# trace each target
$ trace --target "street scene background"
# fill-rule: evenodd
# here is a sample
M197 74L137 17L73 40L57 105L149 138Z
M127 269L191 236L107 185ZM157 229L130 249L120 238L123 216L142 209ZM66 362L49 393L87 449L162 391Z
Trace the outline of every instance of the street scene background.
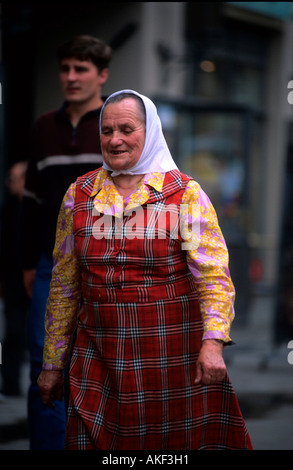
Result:
M123 88L131 88L150 97L156 104L168 145L180 170L193 176L209 196L215 208L229 249L231 275L236 288L236 317L230 334L235 345L225 348L224 356L255 450L293 450L293 362L290 358L293 336L293 219L292 214L293 192L293 107L291 98L293 74L293 2L94 2L70 5L60 2L56 4L45 2L38 4L2 2L0 34L0 78L1 88L0 121L0 205L5 201L7 171L13 163L22 160L29 147L30 135L34 121L40 114L62 106L62 96L59 88L55 50L60 43L78 34L91 34L103 39L113 47L113 55L109 79L105 88L106 95ZM19 397L0 396L0 450L28 450L28 434L26 418L26 397L29 380L28 354L25 350L21 375L22 390ZM5 340L5 322L2 301L0 307L0 343ZM5 350L1 349L1 362L5 360Z

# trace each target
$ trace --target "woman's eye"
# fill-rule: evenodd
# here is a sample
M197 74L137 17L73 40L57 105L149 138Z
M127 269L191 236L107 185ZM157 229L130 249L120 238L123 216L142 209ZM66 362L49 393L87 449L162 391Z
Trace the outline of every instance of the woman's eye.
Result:
M125 132L123 133L127 135L132 133L132 129L128 128L126 128L122 131Z

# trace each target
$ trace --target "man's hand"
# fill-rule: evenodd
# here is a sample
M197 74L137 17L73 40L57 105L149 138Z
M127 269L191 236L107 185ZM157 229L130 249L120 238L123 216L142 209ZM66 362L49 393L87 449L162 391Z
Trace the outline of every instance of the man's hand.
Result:
M54 401L57 400L62 401L63 397L63 387L64 383L63 372L62 370L43 370L40 375L37 381L39 387L41 392L41 397L44 404L50 408L55 408Z
M33 297L32 296L33 286L35 278L36 270L34 269L30 270L24 270L23 273L23 281L26 292L29 298Z
M225 378L227 370L223 357L223 344L215 340L211 339L209 340L204 340L201 348L196 367L196 373L195 384L199 384L206 385L214 384L220 382Z

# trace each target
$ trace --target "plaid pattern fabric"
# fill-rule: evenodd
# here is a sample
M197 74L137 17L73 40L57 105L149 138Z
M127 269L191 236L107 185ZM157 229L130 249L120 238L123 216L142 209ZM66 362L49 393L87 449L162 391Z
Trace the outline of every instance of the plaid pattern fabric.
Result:
M74 229L77 253L82 267L84 304L80 316L76 341L71 362L70 381L70 401L66 449L95 449L114 450L247 449L252 447L229 377L219 385L208 386L194 385L195 369L203 331L195 283L187 268L184 251L180 248L180 239L143 237L134 239L109 237L98 240L92 236L91 228L99 216L93 213L93 202L90 196L96 173L89 179L83 178L78 181L74 213ZM176 171L166 175L163 193L158 193L153 189L148 204L152 204L151 216L154 221L154 231L158 236L157 227L158 216L166 204L179 204L188 179ZM125 234L132 216L124 216L122 222Z

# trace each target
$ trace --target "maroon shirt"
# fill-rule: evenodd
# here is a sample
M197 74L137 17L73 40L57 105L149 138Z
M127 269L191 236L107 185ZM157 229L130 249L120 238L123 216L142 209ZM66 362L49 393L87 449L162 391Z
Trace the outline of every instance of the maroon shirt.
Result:
M56 222L63 197L69 186L73 182L80 176L101 166L102 159L99 135L99 122L100 108L85 114L80 120L77 126L73 127L65 111L65 104L60 110L47 113L40 117L34 126L23 203L22 230L22 260L24 269L34 269L41 253L45 252L48 256L52 255L55 239Z

